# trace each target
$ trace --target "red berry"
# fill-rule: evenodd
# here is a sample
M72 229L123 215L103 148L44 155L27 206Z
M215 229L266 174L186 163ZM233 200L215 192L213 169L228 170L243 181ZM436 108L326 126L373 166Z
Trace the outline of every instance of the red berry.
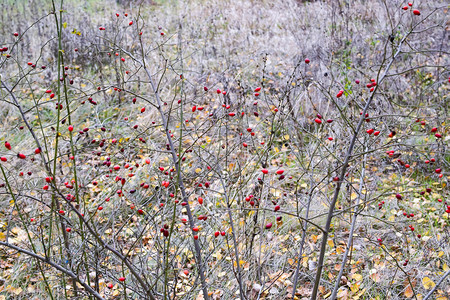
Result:
M266 224L265 228L268 229L270 229L272 227L272 223L267 223L269 224Z
M413 10L413 14L419 16L420 15L420 11L416 9L417 10Z
M263 174L267 174L270 172L266 169L262 169L261 171Z
M118 280L122 282L126 281L125 280L125 277L119 277Z
M306 65L307 64L311 63L310 62L310 61L307 57L305 60Z

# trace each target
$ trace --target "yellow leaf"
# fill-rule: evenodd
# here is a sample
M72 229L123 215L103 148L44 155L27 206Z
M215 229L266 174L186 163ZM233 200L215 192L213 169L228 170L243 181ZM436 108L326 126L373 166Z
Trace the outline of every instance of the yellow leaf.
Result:
M0 241L5 241L6 238L4 233L2 232L0 232Z
M21 289L23 288L18 287L20 288L11 288L12 292L16 295L17 295L21 294L23 290Z
M201 168L197 168L196 170L195 168L195 171L197 174L201 172L203 170Z
M446 273L449 269L448 265L445 263L444 262L443 269Z
M365 287L364 289L359 292L357 296L360 297L365 293L366 289Z
M221 255L220 251L217 251L214 255L213 253L213 258L214 256L217 260L221 260L222 258L222 253Z
M361 274L354 274L352 275L352 279L353 279L357 281L361 281L363 277L362 276Z
M67 26L67 22L64 22L63 24L63 28L66 28Z
M350 286L351 291L354 293L356 293L359 289L360 285L357 283L353 284Z
M414 294L410 285L408 285L404 293L404 294L406 298L410 298L413 297Z
M334 248L334 244L333 240L328 240L327 243L328 244L330 248Z
M427 290L432 288L436 285L435 284L429 277L425 277L422 279L422 283L425 289L427 289Z
M241 260L240 259L239 264L242 268L242 264L243 265L247 262L243 260Z
M221 273L217 273L219 274L216 276L221 277L222 277L226 275L228 273L224 272L219 272Z

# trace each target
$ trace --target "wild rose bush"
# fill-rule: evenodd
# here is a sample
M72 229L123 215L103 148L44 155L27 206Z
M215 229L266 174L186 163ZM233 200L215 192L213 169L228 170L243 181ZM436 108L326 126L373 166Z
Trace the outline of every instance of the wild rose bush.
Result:
M253 299L266 298L275 299L448 298L449 253L448 152L448 97L449 83L446 18L447 8L442 0L431 3L376 2L371 4L338 2L193 2L183 3L131 3L127 6L81 7L79 3L44 3L18 9L6 5L4 18L17 21L1 21L6 34L0 62L1 78L2 133L0 196L3 297L77 298L120 299ZM14 16L31 14L30 20Z

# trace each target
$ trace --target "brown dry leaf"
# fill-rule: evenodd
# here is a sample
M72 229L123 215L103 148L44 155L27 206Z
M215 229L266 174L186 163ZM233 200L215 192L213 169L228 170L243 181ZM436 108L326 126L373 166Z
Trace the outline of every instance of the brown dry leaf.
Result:
M381 281L380 275L378 273L374 273L370 275L370 278L377 283Z
M409 284L406 288L405 292L404 293L404 294L406 298L409 298L413 297L414 294L410 285Z
M321 294L325 294L326 290L327 289L323 286L319 286L319 291Z
M345 300L348 299L348 290L344 288L345 289L340 289L337 295L337 298L341 300Z
M200 292L195 299L196 300L203 300L204 299L203 294L203 292Z

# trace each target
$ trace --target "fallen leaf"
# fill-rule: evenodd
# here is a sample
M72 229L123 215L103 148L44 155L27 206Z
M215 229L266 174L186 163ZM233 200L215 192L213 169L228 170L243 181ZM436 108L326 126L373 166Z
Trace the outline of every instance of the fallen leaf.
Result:
M409 284L406 288L405 292L404 293L404 294L406 298L409 298L413 297L414 294L410 285Z
M427 290L432 288L436 285L435 284L429 277L425 277L422 279L422 283L425 289L427 289Z

